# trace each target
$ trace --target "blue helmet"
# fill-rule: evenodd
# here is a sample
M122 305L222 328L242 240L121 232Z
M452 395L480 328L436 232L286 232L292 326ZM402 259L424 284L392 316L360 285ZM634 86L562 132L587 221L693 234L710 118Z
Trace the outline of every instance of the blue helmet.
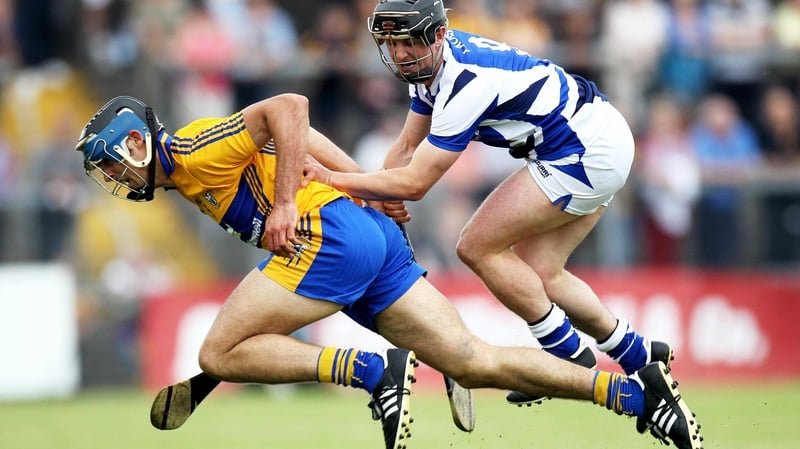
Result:
M164 127L156 120L158 129L151 130L147 123L146 105L141 101L131 96L120 96L114 98L105 104L89 121L82 131L75 149L83 153L85 163L98 162L104 159L119 162L127 161L135 166L145 166L149 161L136 161L130 160L130 155L124 141L129 131L135 129L140 131L142 135L155 134Z
M153 139L160 130L164 128L150 108L140 100L129 96L118 96L108 102L91 118L82 131L75 148L83 154L86 173L108 192L115 196L139 201L152 199L154 164L150 164L153 158ZM94 170L100 168L98 164L104 160L116 163L121 163L131 168L150 167L150 178L142 189L133 189L112 179L110 188L107 177L101 168L99 175ZM137 130L142 134L146 143L146 157L141 161L133 159L127 146L126 141L131 130Z

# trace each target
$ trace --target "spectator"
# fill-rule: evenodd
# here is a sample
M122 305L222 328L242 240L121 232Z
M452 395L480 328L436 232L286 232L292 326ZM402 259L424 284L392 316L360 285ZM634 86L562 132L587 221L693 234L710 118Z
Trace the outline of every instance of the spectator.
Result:
M643 261L651 265L677 265L683 261L683 245L692 225L692 215L701 190L701 176L699 164L688 133L688 125L683 107L672 97L663 95L654 98L650 105L646 127L639 143L638 170L633 170L638 179L639 191L644 208Z
M778 0L772 16L772 29L774 37L776 43L781 49L788 50L795 54L800 51L800 0Z
M131 23L131 16L127 2L120 0L83 0L82 20L81 30L87 59L94 72L103 75L112 77L123 76L134 66L139 54L139 43Z
M635 133L643 124L641 118L645 116L646 104L646 93L653 90L652 84L658 61L662 53L667 33L668 15L663 5L655 0L624 0L606 3L601 30L600 41L602 48L602 68L604 72L604 89L628 121Z
M499 27L495 17L488 7L488 2L484 0L451 0L445 5L449 10L448 15L449 27L483 35L493 36ZM373 10L375 1L373 4Z
M71 13L75 5L70 1L46 0L26 0L24 1L13 1L13 27L19 59L18 60L22 67L35 67L58 60L62 61L66 59L70 52L69 44L76 40L69 34L74 27Z
M355 48L356 66L351 68L350 77L356 81L354 85L356 110L350 115L351 121L345 128L350 133L337 133L342 137L341 142L346 147L351 146L346 143L352 142L354 146L354 155L360 150L355 146L360 146L359 140L365 135L384 128L386 121L381 117L394 115L393 110L399 106L404 106L407 90L402 86L397 84L376 56L376 46L371 34L363 31L367 28L367 18L371 16L375 5L375 0L355 0L355 19L356 35ZM372 154L368 158L382 158L388 146L372 146L369 150Z
M77 214L81 211L88 201L88 195L81 175L70 168L74 167L73 142L74 129L79 126L74 120L74 115L62 112L57 118L47 143L41 148L35 151L36 156L32 162L32 177L35 181L36 195L35 213L38 236L35 240L37 248L35 258L41 261L70 261L71 244L74 240L74 231Z
M234 41L234 56L231 69L234 97L234 108L239 109L249 104L278 93L280 86L278 85L280 73L296 62L299 56L299 38L294 21L287 11L274 0L211 0L209 5L213 14L221 21Z
M175 113L171 97L177 85L183 83L185 72L176 61L174 48L177 34L182 31L187 16L192 6L185 0L139 0L128 2L131 26L138 43L139 59L131 71L130 81L122 85L117 78L110 79L93 93L98 97L115 96L123 86L125 91L147 98L153 98L153 107L159 107L170 120ZM108 91L108 95L101 94Z
M766 0L708 0L708 7L713 46L711 56L712 70L712 90L723 93L735 101L742 116L751 123L755 122L761 85L772 42L770 28L772 13L771 4Z
M322 7L311 29L302 36L302 46L309 60L314 61L315 65L311 90L312 120L313 125L338 143L347 129L343 124L343 119L351 112L349 108L356 91L354 84L357 78L351 73L358 63L358 40L355 33L363 32L363 28L355 25L355 10L346 4L331 2Z
M789 89L780 85L772 85L767 88L761 100L759 128L762 146L768 161L779 165L789 163L800 163L800 107L797 99Z
M235 46L232 38L220 20L212 14L205 0L191 0L191 6L175 37L174 56L177 67L181 72L181 79L177 82L174 104L180 105L174 112L176 121L186 121L195 115L222 116L227 115L234 109L232 88L229 74L233 61Z
M142 52L159 66L167 66L173 63L171 58L172 54L164 51L165 42L170 46L174 41L174 37L191 9L186 0L138 0L131 5L131 12L135 18L136 33Z
M697 153L701 165L704 187L699 204L697 236L700 264L710 267L720 267L735 266L741 261L740 246L742 234L740 212L743 192L742 187L761 162L762 157L753 125L742 117L735 102L723 94L711 94L701 101L697 120L691 132L692 143Z
M552 55L548 55L548 59L558 61L565 70L588 79L601 79L600 72L598 66L597 47L596 39L599 31L599 18L600 14L599 5L594 0L570 0L572 1L561 2L554 6L555 28L554 43Z
M8 260L10 257L11 239L16 237L16 233L12 229L14 213L13 205L16 199L17 191L18 166L15 155L7 141L0 134L0 262Z
M14 36L14 24L13 20L14 14L14 5L12 0L0 0L0 88L10 77L13 69L17 64L17 45Z
M707 12L700 0L671 0L668 9L668 26L665 47L659 63L659 82L661 89L669 92L680 100L685 102L694 101L705 93L710 83L711 72L709 59L712 45L710 23Z
M500 15L497 21L497 31L495 39L532 54L541 55L549 54L553 36L553 32L548 22L542 15L541 6L542 0L505 0L500 7Z

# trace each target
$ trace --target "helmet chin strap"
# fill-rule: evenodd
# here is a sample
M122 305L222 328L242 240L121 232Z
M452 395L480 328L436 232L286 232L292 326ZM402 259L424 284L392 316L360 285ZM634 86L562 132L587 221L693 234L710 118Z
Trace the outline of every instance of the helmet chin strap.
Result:
M129 192L127 196L128 200L143 201L151 201L154 199L155 183L155 176L156 164L158 160L155 141L157 137L158 128L156 124L156 119L152 107L145 107L146 122L148 127L151 131L149 134L150 138L149 146L154 153L148 166L147 179L146 185L139 192ZM155 134L152 130L156 130Z

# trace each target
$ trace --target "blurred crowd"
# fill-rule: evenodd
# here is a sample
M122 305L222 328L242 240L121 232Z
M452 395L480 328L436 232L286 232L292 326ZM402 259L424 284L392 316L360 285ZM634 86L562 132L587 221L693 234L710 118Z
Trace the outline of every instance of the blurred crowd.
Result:
M210 221L170 194L157 193L158 208L140 208L108 197L83 177L80 157L71 150L84 122L112 95L133 95L153 106L171 131L197 117L225 115L260 99L288 90L311 98L312 124L349 152L368 170L377 169L402 125L408 101L406 85L394 79L383 66L365 25L376 0L135 0L0 0L0 262L60 261L72 265L87 285L98 285L103 301L134 309L138 297L178 281L238 275L250 269L261 255L228 238ZM451 28L472 31L511 44L596 82L630 122L637 140L637 156L631 178L571 263L596 266L683 265L711 268L747 268L796 269L800 261L800 0L446 0ZM503 151L474 145L424 201L412 204L410 231L420 257L430 269L463 269L453 252L461 225L494 185L521 165Z
M558 63L570 71L594 80L628 119L638 140L638 154L629 186L618 197L606 220L575 261L607 265L674 264L735 267L796 262L798 233L795 167L800 163L799 101L800 97L800 0L447 0L451 27L481 33ZM92 231L82 240L77 221L96 196L81 178L78 156L68 151L85 119L106 99L119 94L135 95L155 107L171 130L197 117L226 115L261 98L292 90L311 98L313 124L370 169L377 168L402 123L407 105L406 88L384 69L365 25L376 0L305 1L249 0L0 0L0 227L0 260L54 260L76 253L75 241L91 245ZM422 252L435 267L457 268L452 252L460 224L493 185L519 165L490 149L477 149L466 153L456 169L426 203L415 204L415 234ZM130 245L130 235L117 229L112 250L150 258L146 232ZM199 222L193 230L213 248L217 239ZM752 242L756 234L784 235L789 241ZM245 270L249 264L224 263L223 271Z

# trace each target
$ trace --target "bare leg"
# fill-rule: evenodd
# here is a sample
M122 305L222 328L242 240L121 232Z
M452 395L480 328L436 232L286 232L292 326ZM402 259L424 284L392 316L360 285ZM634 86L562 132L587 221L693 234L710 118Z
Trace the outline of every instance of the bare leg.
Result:
M564 268L568 257L591 230L600 218L604 210L602 207L596 214L583 217L551 231L542 236L524 240L515 245L514 250L534 271L540 275L548 298L562 308L576 327L598 340L609 336L616 326L616 319L588 284ZM556 261L555 256L560 254L565 257ZM541 254L553 255L553 258L542 257ZM570 236L584 236L577 238L570 238Z
M582 330L599 342L598 346L622 366L626 373L632 373L651 361L659 360L668 365L673 356L670 346L662 342L649 343L625 323L617 319L588 285L565 269L568 258L594 227L602 215L604 207L591 215L577 216L563 212L549 201L525 168L508 178L487 198L464 229L458 247L458 255L484 282L490 290L500 301L530 324L531 332L548 351L560 357L579 360L584 351L574 333L574 328ZM562 309L548 315L554 302ZM584 357L584 365L591 366L590 361ZM564 312L569 321L564 320Z
M518 347L503 347L490 345L479 339L468 331L457 311L447 299L425 280L421 278L400 300L378 315L378 332L395 345L414 350L420 360L454 379L466 388L497 388L514 389L528 393L575 399L591 400L595 372L564 361L537 349Z
M458 255L484 282L492 293L507 307L528 322L536 321L549 312L552 300L563 307L572 320L573 314L577 326L596 338L601 338L611 334L617 321L586 284L564 269L568 257L592 229L602 213L579 217L565 213L552 205L530 176L527 169L523 168L504 181L484 202L463 230L457 249Z
M227 300L214 322L200 350L200 367L208 374L218 379L234 382L251 382L268 384L317 381L317 360L322 347L305 343L287 335L300 328L339 311L342 306L326 301L313 300L294 294L265 276L259 270L253 270L244 279Z

